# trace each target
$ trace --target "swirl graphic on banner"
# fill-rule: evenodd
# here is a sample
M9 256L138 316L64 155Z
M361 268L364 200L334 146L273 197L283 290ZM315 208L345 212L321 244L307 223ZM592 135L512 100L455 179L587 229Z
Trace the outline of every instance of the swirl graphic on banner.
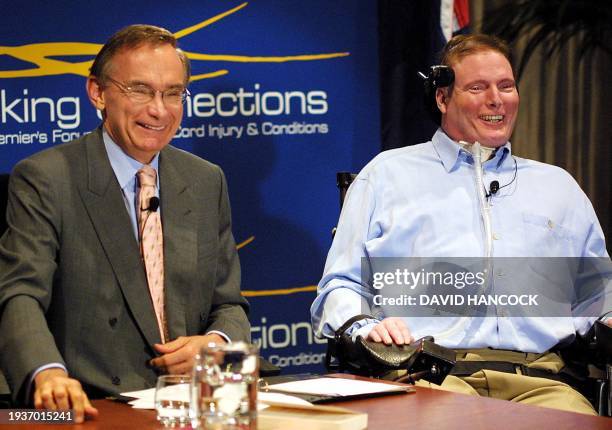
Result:
M93 60L71 62L53 57L70 57L95 56L101 48L102 44L80 42L47 42L16 46L0 46L0 55L6 55L36 65L36 68L17 70L0 70L0 78L13 78L34 77L72 74L87 77ZM315 54L306 54L286 56L257 56L210 54L186 51L187 56L193 61L219 61L245 63L276 63L300 61L315 61L350 56L350 52L342 52ZM246 7L249 3L245 2L236 7L216 15L199 23L181 30L173 34L178 39L190 35ZM226 68L210 72L191 76L191 81L214 78L230 73Z

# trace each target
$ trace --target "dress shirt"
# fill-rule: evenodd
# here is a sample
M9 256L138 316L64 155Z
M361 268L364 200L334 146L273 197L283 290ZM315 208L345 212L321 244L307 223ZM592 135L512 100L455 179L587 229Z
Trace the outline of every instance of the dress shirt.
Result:
M478 200L474 177L474 160L471 154L438 129L431 141L422 144L386 151L374 158L358 175L348 191L335 236L318 289L318 295L311 308L313 326L317 335L331 337L334 331L352 316L363 313L373 315L377 320L360 320L350 328L353 334L366 335L376 322L386 317L371 303L375 290L361 282L361 259L377 257L481 257L485 255L480 204ZM607 257L604 236L591 203L572 177L562 168L513 156L509 142L497 150L492 158L482 164L484 183L487 189L494 179L500 183L500 190L489 199L493 238L493 257ZM595 318L569 317L542 318L490 317L404 318L415 339L432 334L440 345L454 348L492 348L536 352L546 351L562 340L587 331Z
M131 220L136 240L138 240L138 228L137 205L136 199L138 187L136 176L137 173L144 164L127 155L111 138L103 128L103 139L106 151L111 165L121 189L125 205ZM157 179L156 196L159 198L160 187L159 182L159 173L158 169L159 163L159 153L157 153L149 165L155 169ZM158 210L161 212L161 206Z
M137 196L138 186L136 178L136 174L142 168L143 164L129 156L112 140L105 129L103 129L103 140L110 163L122 191L124 202L132 223L134 233L137 241L138 239ZM158 199L160 195L159 170L159 153L157 153L149 165L155 169L157 182L156 193ZM219 334L227 343L231 342L231 339L223 332L213 330L205 334ZM163 218L161 206L158 209Z

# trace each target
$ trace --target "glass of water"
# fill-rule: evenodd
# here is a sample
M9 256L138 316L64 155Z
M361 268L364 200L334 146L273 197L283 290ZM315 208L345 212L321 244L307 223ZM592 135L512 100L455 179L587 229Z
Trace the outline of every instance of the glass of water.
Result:
M258 365L258 351L257 346L242 342L218 345L210 344L202 349L196 357L192 378L191 391L191 424L194 429L248 430L257 428L257 384L259 372Z
M155 394L155 406L157 413L157 420L166 427L184 427L190 424L189 406L190 398L190 391L191 377L183 375L164 375L158 377Z

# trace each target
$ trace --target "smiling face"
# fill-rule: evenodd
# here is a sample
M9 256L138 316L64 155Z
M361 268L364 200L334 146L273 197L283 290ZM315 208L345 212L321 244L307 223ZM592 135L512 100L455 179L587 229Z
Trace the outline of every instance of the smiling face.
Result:
M494 148L504 145L509 139L514 127L519 103L519 98L513 73L510 63L501 53L491 50L485 50L474 53L462 58L451 66L456 76L452 89L447 88L437 89L436 100L439 108L442 113L441 127L453 140L458 141L462 140L471 143L478 141L481 145Z
M181 122L183 111L182 104L164 102L159 91L184 87L185 75L184 65L180 60L176 50L169 44L154 45L146 44L134 48L120 50L111 60L108 76L125 87L140 85L146 85L158 91L152 101L145 103L134 101L123 89L109 81L102 83L94 76L88 78L87 87L89 98L96 108L103 112L104 126L113 141L119 145L126 154L143 163L149 163L155 155L170 142Z

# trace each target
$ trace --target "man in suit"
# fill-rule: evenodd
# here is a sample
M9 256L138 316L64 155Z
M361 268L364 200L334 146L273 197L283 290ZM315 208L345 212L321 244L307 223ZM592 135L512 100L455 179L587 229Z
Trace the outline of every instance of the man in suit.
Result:
M16 401L33 402L37 408L75 408L77 421L98 414L88 398L153 386L159 373L186 373L191 370L194 354L205 344L249 339L248 304L240 295L240 267L231 230L230 211L225 179L219 167L168 145L180 125L190 72L188 58L177 48L174 36L166 30L148 25L132 25L118 32L109 39L95 59L87 83L88 98L103 115L102 126L78 140L39 153L19 163L13 171L9 188L8 229L0 240L0 361ZM163 258L161 309L157 305L149 265L139 242L145 237L140 220L142 211L149 217L160 213L163 242L157 256ZM153 168L154 197L146 207L137 202L141 186L139 170Z

